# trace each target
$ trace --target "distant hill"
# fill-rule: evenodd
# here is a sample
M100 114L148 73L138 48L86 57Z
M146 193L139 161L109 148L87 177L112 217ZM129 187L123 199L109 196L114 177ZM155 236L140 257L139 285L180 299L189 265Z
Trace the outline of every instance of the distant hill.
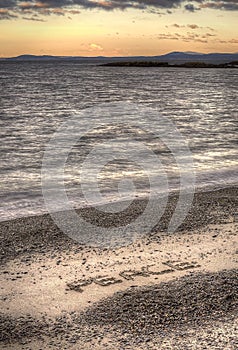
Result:
M140 61L147 62L145 61L156 62L167 62L171 64L180 64L190 62L202 62L210 64L218 64L227 63L238 60L238 53L211 53L207 54L192 52L172 52L164 55L154 56L138 56L116 57L106 57L102 56L94 57L72 56L58 56L44 55L40 56L30 55L23 55L15 57L7 58L2 58L1 61L72 61L80 63L100 64L113 62Z
M212 53L206 54L196 53L176 52L172 52L165 55L159 56L157 56L158 60L165 61L172 63L176 63L197 62L201 62L215 64L223 63L227 63L232 61L236 61L238 57L238 53Z
M40 56L32 55L20 55L20 56L9 58L7 59L10 60L53 60L59 58L60 58L60 57L48 55L38 55Z

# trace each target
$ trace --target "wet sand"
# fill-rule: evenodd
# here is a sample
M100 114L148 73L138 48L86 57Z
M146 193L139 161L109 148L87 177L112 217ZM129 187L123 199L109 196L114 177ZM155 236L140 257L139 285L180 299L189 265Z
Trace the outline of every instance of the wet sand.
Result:
M1 307L0 348L10 349L161 349L237 349L237 267L238 247L237 242L238 222L237 217L238 188L229 188L212 192L196 193L193 206L183 225L174 234L168 234L166 229L177 200L176 195L171 197L164 215L157 226L149 233L129 246L110 249L91 248L79 245L60 232L48 215L21 219L0 223L0 233L2 238L1 255L1 282L0 293ZM126 214L117 220L124 221L139 214L145 205L145 201L136 201ZM82 215L92 219L93 210L84 208ZM110 226L115 219L109 215L103 223Z

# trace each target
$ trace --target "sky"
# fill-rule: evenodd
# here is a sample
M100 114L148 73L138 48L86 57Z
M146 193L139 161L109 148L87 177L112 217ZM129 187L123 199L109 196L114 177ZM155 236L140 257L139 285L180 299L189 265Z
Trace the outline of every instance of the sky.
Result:
M0 0L0 57L11 57L25 54L71 56L112 56L161 55L172 51L215 52L238 52L238 0L141 0L28 0L24 1L18 0Z

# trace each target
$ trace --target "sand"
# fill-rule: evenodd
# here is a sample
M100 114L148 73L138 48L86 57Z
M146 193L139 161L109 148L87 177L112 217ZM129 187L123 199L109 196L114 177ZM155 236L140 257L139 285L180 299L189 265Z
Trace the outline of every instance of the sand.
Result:
M1 307L0 348L10 349L169 349L236 349L238 345L237 340L237 284L238 246L237 242L238 222L237 217L238 189L233 187L216 191L196 194L193 206L183 225L174 234L168 234L166 230L170 216L176 203L176 195L171 197L165 214L160 222L151 232L128 246L110 249L101 249L79 245L60 232L48 215L21 219L0 223L0 232L2 237L1 256L1 282L0 293ZM138 200L126 215L132 217L143 208L144 202ZM83 216L92 217L92 209L83 209ZM111 216L108 220L108 226L114 220Z

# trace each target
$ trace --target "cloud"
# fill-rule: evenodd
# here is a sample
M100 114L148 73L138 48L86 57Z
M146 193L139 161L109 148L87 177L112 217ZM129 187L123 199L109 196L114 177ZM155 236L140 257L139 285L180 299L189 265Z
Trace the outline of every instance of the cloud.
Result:
M204 34L207 36L205 37L213 37L217 35L209 33L208 33Z
M221 44L236 44L237 46L238 42L238 39L233 39L229 40L217 40L215 41Z
M194 12L198 10L209 8L219 10L234 11L238 10L238 5L237 0L223 0L219 1L215 0L24 0L0 0L0 9L6 9L12 11L0 15L6 19L14 18L14 16L20 15L24 16L25 11L31 11L36 14L39 14L43 16L56 15L62 16L67 15L75 15L80 13L80 9L100 9L105 11L124 10L132 8L153 13L160 13L159 10L166 10L167 13L171 13L171 10L184 6L187 11Z
M184 25L180 25L176 23L172 25L173 27L178 28L184 28L185 26Z
M183 25L176 23L173 24L169 26L166 26L166 28L173 27L179 29L188 28L194 30L207 30L205 31L209 30L213 32L216 31L213 28L209 27L200 26L196 24L191 24Z
M103 51L103 47L97 44L93 43L90 44L90 49L92 49L92 51L96 51L95 50L99 51Z
M190 4L186 4L184 7L187 11L192 12L194 12L200 10L200 8L193 5L194 4L188 3Z
M82 12L78 10L68 10L67 13L74 14L72 15L79 14Z
M0 20L5 20L16 19L18 16L12 13L7 9L6 8L2 8L2 10L0 7Z
M24 20L32 21L45 22L45 20L41 18L38 18L34 16L30 17L22 17L23 21Z
M194 30L196 29L200 29L205 28L197 25L198 24L192 24L182 25L175 23L176 24L172 24L172 27L179 28L185 28L187 27Z
M186 42L191 42L208 43L208 40L212 39L210 38L216 36L215 34L205 33L204 34L192 32L187 32L186 34L172 33L160 34L156 36L157 39L162 40L178 40ZM187 26L182 26L185 27Z
M238 11L238 4L237 0L225 0L221 1L214 1L206 2L202 3L200 7L203 8L207 8L221 10L234 11Z
M186 26L189 27L191 29L196 29L200 28L198 25L194 24L190 24Z
M197 33L193 31L191 32L187 32L186 34L182 33L162 33L152 37L159 40L177 40L186 42L201 43L205 44L209 43L230 44L237 45L238 43L238 39L234 38L229 40L225 40L220 38L215 34L214 34L207 32L204 33L200 32ZM179 26L182 27L188 27L188 25L186 26ZM200 27L203 28L210 28L208 27Z
M0 0L0 8L3 9L8 9L16 7L17 3L17 1L15 0Z

